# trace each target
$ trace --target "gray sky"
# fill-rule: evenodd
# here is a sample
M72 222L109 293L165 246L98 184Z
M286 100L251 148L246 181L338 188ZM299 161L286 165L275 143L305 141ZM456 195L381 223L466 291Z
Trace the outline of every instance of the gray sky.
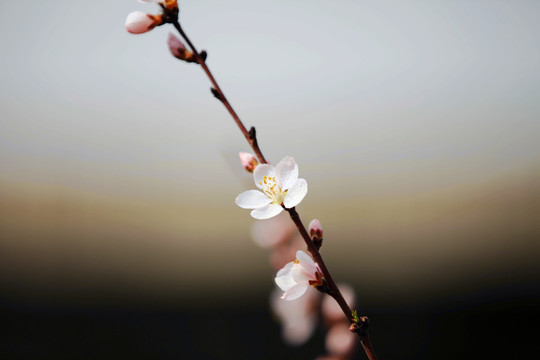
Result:
M465 174L473 178L485 178L538 165L540 153L536 141L540 132L540 64L539 25L536 19L540 5L534 1L379 1L182 1L182 22L200 48L208 49L211 68L247 126L256 125L266 155L275 162L290 154L302 165L331 177L334 170L350 178L407 173L423 187L435 182L442 187ZM45 181L103 188L103 176L146 177L188 185L215 176L214 165L221 172L225 171L219 152L230 158L239 150L249 150L224 110L208 93L208 81L195 66L180 63L168 55L165 43L169 28L160 28L141 36L128 35L122 27L126 13L133 10L156 11L155 6L131 1L101 1L83 2L61 1L6 2L2 2L1 40L4 54L0 60L2 116L1 148L2 178L8 181L35 180L38 175ZM192 167L187 177L184 167Z

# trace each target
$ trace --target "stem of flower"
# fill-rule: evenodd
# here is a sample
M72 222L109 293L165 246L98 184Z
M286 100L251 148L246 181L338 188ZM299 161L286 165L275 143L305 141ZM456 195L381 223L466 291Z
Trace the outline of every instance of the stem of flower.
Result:
M325 279L329 290L329 295L334 298L344 313L350 324L355 326L358 330L354 331L359 337L365 352L369 360L376 360L377 358L375 353L371 345L368 333L367 332L367 317L360 325L354 319L352 311L349 307L334 280L324 261L320 252L313 242L304 226L296 209L294 207L289 209L285 208L288 213L295 224L299 232L302 236L307 246L308 250L312 255L316 263L318 264Z
M255 135L255 131L253 127L248 131L231 105L224 94L207 65L205 60L199 53L179 24L178 20L173 20L172 24L187 43L196 58L197 63L200 65L213 85L212 92L217 99L221 101L228 111L255 153L260 163L268 163L264 157L258 145L257 139Z
M369 336L367 332L367 322L357 323L353 316L352 311L347 304L331 275L318 249L311 239L301 220L299 215L294 207L286 210L297 227L315 261L319 266L323 275L327 282L330 296L334 298L341 308L345 315L351 325L355 325L357 330L354 331L359 337L365 352L369 360L376 360L377 358L370 342ZM202 68L213 85L212 92L216 98L220 100L227 109L230 114L255 153L261 163L268 163L264 157L259 147L256 136L255 128L253 127L248 131L225 96L210 70L206 64L205 58L201 56L194 45L187 36L181 27L177 19L178 14L172 14L164 7L162 7L169 20L179 33L193 52L197 62Z

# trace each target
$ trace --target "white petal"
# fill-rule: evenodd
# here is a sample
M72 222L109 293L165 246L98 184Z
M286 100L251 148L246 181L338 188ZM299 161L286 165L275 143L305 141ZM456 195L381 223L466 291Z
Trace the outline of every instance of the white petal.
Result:
M303 199L307 193L308 189L307 187L307 183L305 179L298 179L294 184L288 191L284 199L284 205L286 208L290 208L294 207L300 203Z
M266 164L261 164L257 166L253 172L254 180L255 184L258 188L262 188L260 184L263 180L264 176L273 177L275 176L275 169L272 165Z
M309 280L313 280L314 279L313 272L310 276L305 268L299 265L297 265L291 269L291 276L294 281L298 283L309 283Z
M306 282L301 282L303 283L298 283L292 287L287 290L282 296L282 299L287 300L293 300L298 298L304 294L307 290L309 288L309 284Z
M252 209L251 215L253 218L262 220L271 218L279 214L283 209L280 205L275 204L271 203L263 207L257 208L253 210Z
M296 259L298 259L300 264L311 272L312 269L314 274L315 273L317 269L314 261L310 255L309 255L305 252L301 250L298 250L296 254Z
M275 283L282 289L280 290L286 291L295 285L296 283L292 278L290 272L291 269L293 265L293 262L291 262L287 264L281 269L278 272L275 279Z
M263 193L257 190L249 190L240 194L236 197L235 202L239 207L246 209L253 209L265 207L267 205L271 202L271 199L269 198Z
M315 280L317 279L315 274L318 270L316 265L312 258L308 254L304 252L299 250L296 255L299 262L291 271L291 275L295 281L299 282L304 281L309 282L309 280Z
M275 169L276 173L276 181L278 185L284 190L286 190L293 186L298 178L298 167L295 161L292 157L288 156L283 159L277 164Z

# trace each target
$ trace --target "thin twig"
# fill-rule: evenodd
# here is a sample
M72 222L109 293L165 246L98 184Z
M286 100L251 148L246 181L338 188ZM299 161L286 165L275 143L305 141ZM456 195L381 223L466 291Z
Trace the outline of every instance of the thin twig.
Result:
M206 64L205 60L199 53L193 44L187 36L179 24L178 20L173 20L172 23L177 30L187 43L196 57L197 62L202 68L213 85L212 92L216 98L220 100L227 109L242 133L254 151L260 163L268 163L264 157L259 147L255 134L253 126L249 132L244 125L221 89L210 70Z

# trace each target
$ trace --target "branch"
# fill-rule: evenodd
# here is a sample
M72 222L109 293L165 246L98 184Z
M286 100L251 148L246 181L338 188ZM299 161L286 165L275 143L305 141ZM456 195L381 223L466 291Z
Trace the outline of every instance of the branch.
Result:
M177 19L172 19L171 22L176 29L186 42L194 54L197 62L206 74L213 86L211 89L212 94L224 105L232 117L238 127L255 153L260 163L268 163L264 157L260 149L255 135L255 131L253 127L248 131L244 125L221 89L210 70L206 64L206 52L202 52L202 57L181 27Z
M344 313L351 326L349 330L357 334L367 355L369 360L376 360L377 358L375 353L371 345L367 329L369 322L367 317L358 318L349 307L344 298L341 292L338 288L322 257L321 253L310 237L301 220L299 215L294 207L290 209L284 208L288 213L295 224L298 230L305 242L309 251L312 255L315 261L319 266L326 282L327 289L326 293L334 298Z
M295 208L289 209L285 208L306 243L308 250L312 255L315 261L319 266L326 282L326 293L334 298L341 308L350 324L350 331L357 334L369 360L376 360L377 358L371 345L367 329L370 321L365 317L359 317L350 309L337 286L326 265L318 248L313 242L306 230ZM189 46L195 57L196 62L200 65L212 84L211 93L224 105L262 164L268 163L264 157L260 149L257 141L255 128L253 127L248 131L229 102L206 64L206 52L199 53L180 25L178 19L178 8L175 12L163 6L162 7L166 18L176 29Z

